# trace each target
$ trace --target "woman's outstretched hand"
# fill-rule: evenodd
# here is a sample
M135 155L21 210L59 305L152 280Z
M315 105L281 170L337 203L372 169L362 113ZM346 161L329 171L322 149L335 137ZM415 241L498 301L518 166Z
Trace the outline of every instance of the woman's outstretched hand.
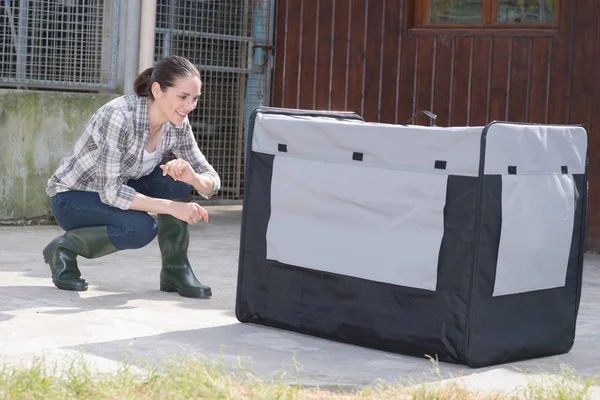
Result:
M199 205L195 203L173 202L171 206L171 215L176 218L189 224L194 224L200 221L200 220L204 220L204 222L208 222L209 217L207 211Z
M180 181L189 184L193 184L196 179L196 175L194 171L189 162L181 159L174 159L159 167L163 170L163 176L169 175L176 181Z

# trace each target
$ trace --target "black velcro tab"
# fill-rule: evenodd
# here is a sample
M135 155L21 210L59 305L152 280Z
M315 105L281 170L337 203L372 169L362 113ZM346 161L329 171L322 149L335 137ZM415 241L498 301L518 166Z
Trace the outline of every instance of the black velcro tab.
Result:
M436 160L434 164L434 168L436 169L440 169L445 170L446 168L447 162L445 161L440 160Z
M562 174L566 174L570 173L568 171L568 166L564 165L565 166L561 166L561 170Z
M508 166L508 174L512 175L516 175L517 173L517 167L515 166Z
M279 143L278 146L278 151L281 152L287 152L287 145L285 144Z
M358 152L354 152L352 158L355 161L362 161L363 159L363 153Z

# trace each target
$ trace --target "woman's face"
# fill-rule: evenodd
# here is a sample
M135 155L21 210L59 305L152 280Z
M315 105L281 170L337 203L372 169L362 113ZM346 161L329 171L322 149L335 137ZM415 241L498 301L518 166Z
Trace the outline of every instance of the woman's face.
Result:
M152 87L154 97L157 107L160 111L163 118L177 126L181 126L185 118L190 112L196 108L198 99L201 94L202 83L197 76L187 76L176 80L174 86L170 87L165 91L161 90L159 84L155 82Z

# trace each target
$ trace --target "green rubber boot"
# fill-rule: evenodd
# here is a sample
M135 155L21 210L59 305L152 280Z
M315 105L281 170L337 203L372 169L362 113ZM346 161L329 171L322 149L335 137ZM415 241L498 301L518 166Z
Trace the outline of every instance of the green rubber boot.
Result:
M160 275L160 290L166 292L178 292L181 296L195 298L208 298L212 296L211 288L200 283L194 274L190 265L187 255L189 243L189 224L169 215L163 214L157 214L158 228L158 241L162 259L162 267Z
M43 253L44 260L50 266L53 282L56 287L63 290L82 291L87 290L88 284L81 276L76 259L78 255L89 259L96 258L113 253L119 250L112 243L107 235L106 226L90 226L69 231L53 240L44 248Z

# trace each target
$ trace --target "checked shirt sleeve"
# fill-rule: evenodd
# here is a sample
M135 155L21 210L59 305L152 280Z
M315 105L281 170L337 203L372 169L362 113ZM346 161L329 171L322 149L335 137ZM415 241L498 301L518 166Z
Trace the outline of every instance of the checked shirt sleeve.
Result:
M122 176L123 162L124 162L123 151L126 141L127 129L128 125L123 113L118 110L113 109L109 109L103 117L98 121L95 134L99 151L98 155L97 176L98 190L101 201L106 204L124 210L129 209L133 201L135 194L135 190L130 187L123 184Z
M209 195L202 195L205 199L209 199L218 192L221 186L221 181L219 176L215 170L198 147L191 128L188 122L185 132L179 134L177 145L173 152L175 156L189 162L196 173L210 178L213 182L214 189Z

